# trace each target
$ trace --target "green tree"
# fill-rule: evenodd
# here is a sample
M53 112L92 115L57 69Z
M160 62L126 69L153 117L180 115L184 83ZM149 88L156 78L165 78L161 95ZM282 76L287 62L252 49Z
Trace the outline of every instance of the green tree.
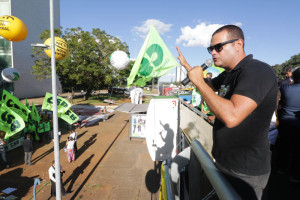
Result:
M131 67L130 65L124 70L117 70L112 67L109 60L110 56L114 51L119 50L126 52L129 55L128 47L126 43L122 42L116 37L110 35L99 29L93 29L92 32L84 31L80 27L67 29L63 33L61 28L55 30L55 36L61 37L67 42L69 49L69 54L65 59L56 62L57 73L64 89L67 87L86 91L85 99L91 94L92 90L108 87L112 85L126 85L126 79L129 75ZM43 51L42 49L35 47L33 49L33 55L35 59L35 63L32 73L39 79L49 78L51 75L51 61ZM49 30L45 30L41 35L41 41L43 42L50 37Z
M289 60L281 64L277 64L273 66L272 66L276 73L278 80L279 81L285 79L285 72L286 68L293 68L300 67L300 54L299 54L292 56Z

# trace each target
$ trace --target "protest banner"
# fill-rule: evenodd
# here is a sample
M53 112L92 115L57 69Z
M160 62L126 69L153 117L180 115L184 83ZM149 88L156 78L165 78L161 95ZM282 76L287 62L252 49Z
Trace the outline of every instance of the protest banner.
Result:
M70 110L68 110L64 113L59 113L58 116L60 118L67 122L67 123L72 124L78 121L79 119L79 117L73 112L69 109Z
M16 113L5 105L3 102L0 106L0 130L5 132L6 133L4 137L4 139L6 139L21 131L25 126L24 120Z
M58 97L57 95L57 109L58 113L65 113L71 106L71 104L65 99L61 97ZM42 107L42 110L48 110L53 111L53 107L52 109L53 103L53 98L51 93L46 93Z
M11 94L7 91L3 89L2 98L2 103L8 107L10 109L20 116L24 121L26 121L28 120L28 116L31 111L23 104L19 101L19 99Z

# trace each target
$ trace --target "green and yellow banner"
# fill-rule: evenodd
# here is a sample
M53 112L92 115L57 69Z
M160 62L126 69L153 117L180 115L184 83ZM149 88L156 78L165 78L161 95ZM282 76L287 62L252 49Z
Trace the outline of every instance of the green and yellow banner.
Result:
M162 76L178 65L177 61L175 59L166 46L156 30L152 24L149 34L148 34L142 47L132 68L130 75L127 80L127 86L134 84L138 85L142 87L146 85L146 82L150 81L153 78Z
M59 113L58 116L59 117L65 121L70 124L72 124L78 121L79 119L79 117L73 112L69 109L70 110L68 110L64 113Z
M65 99L57 96L57 109L58 113L65 113L71 106L71 104ZM42 110L48 110L53 111L52 104L53 106L53 98L51 93L46 93L42 107Z
M7 91L3 89L2 98L2 103L17 114L25 121L29 120L28 119L28 116L31 111L23 104L19 101L19 99L11 94Z
M165 168L163 164L161 166L161 180L160 189L159 200L167 200L167 188L166 183L165 172Z
M18 114L8 107L3 103L1 104L0 105L0 131L4 131L6 133L4 139L6 139L12 136L22 130L25 126L24 120L21 118L19 114Z

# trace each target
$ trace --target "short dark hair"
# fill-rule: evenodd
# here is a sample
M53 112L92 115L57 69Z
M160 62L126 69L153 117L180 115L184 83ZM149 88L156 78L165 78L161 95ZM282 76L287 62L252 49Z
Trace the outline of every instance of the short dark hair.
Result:
M293 70L292 68L288 67L285 69L285 73L290 72L294 71Z
M295 83L300 83L300 67L296 69L295 69L292 74L294 82Z
M218 33L223 31L227 31L229 33L229 37L231 37L228 39L242 39L244 42L244 34L241 28L235 25L226 25L222 27L221 27L214 32L212 36L213 36Z
M206 76L209 75L212 77L214 75L210 72L209 71L206 75Z

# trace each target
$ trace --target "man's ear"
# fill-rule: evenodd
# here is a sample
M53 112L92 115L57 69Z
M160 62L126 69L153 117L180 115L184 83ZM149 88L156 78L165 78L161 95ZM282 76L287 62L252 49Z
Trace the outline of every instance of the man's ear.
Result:
M244 44L244 40L240 39L239 38L236 42L237 45L243 49Z

